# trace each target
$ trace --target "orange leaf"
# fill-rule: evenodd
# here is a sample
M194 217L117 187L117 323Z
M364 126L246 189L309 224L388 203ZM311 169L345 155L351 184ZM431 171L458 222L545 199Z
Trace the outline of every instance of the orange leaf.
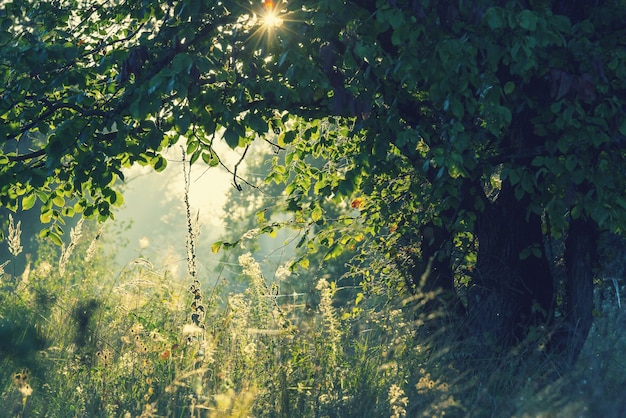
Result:
M360 209L363 205L364 202L362 198L355 198L351 203L351 208L356 209Z

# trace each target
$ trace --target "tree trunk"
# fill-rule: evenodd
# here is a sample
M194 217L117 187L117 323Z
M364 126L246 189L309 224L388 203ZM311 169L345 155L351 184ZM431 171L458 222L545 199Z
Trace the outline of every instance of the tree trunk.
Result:
M444 228L431 224L429 224L422 228L421 251L422 259L426 261L426 267L419 278L419 285L418 287L422 292L426 292L434 294L436 298L436 303L432 304L432 309L436 309L442 307L450 314L457 317L461 317L465 316L465 308L457 295L454 283L454 274L450 255L452 243L452 234ZM418 279L414 276L414 280Z
M486 209L478 218L475 225L475 236L478 241L478 251L477 264L473 274L473 286L468 292L468 321L470 334L480 339L486 339L500 348L510 346L526 336L530 325L545 324L551 316L554 303L554 285L552 275L543 245L542 224L541 217L528 211L528 201L515 199L514 188L505 181L494 203L486 199Z
M454 275L450 253L452 245L452 234L444 228L429 222L420 229L420 236L413 236L414 240L419 240L419 252L415 252L416 243L409 240L404 256L398 258L398 266L405 275L407 287L411 293L422 298L421 313L451 316L460 318L465 316L465 308L457 294L454 283Z
M553 350L561 354L566 366L572 365L576 360L584 344L593 321L592 315L593 307L593 268L596 261L598 232L595 223L589 220L577 219L570 222L566 244L564 259L567 273L565 286L564 309L564 319L559 325L552 339Z

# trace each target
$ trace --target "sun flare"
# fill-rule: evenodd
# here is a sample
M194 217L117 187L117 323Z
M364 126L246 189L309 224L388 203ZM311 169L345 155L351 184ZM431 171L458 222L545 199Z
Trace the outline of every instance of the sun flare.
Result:
M260 3L261 7L254 7L249 10L250 12L245 19L250 29L250 33L247 42L251 42L251 47L255 50L259 49L272 48L278 45L279 40L292 35L291 23L297 22L294 18L294 13L289 10L287 1L283 0L262 0L256 4Z
M268 28L272 28L281 26L283 22L283 20L279 17L277 12L273 10L271 11L266 12L266 13L263 17L263 25Z
M265 0L263 4L265 12L263 18L263 25L268 28L271 28L281 26L284 21L279 17L277 8L276 8L273 0Z

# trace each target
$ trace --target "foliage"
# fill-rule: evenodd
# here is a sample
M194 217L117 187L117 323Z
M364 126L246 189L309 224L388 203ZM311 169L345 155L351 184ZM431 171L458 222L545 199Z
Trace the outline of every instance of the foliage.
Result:
M316 307L318 297L315 288L318 278L325 277L337 280L338 289L333 301L337 305L353 300L360 289L359 276L349 274L352 257L358 253L363 237L350 242L347 236L335 238L323 230L329 225L354 224L359 212L344 201L339 204L329 199L316 202L317 208L324 218L307 219L300 214L291 212L288 208L292 204L285 194L284 185L271 180L266 176L283 156L253 150L246 156L246 183L242 185L242 192L232 188L224 207L228 209L223 220L225 227L224 237L213 245L213 252L221 252L222 263L216 270L231 289L237 289L237 279L241 278L240 269L224 267L241 255L250 252L259 262L265 275L275 281L281 293L297 295L308 307ZM317 166L323 166L326 161L310 158L306 160ZM327 248L334 248L336 254L331 258ZM309 200L317 201L311 190ZM339 256L336 247L344 251ZM317 235L317 241L310 240Z
M40 234L61 245L65 219L74 215L106 221L123 199L114 184L134 162L164 170L163 150L184 139L190 163L226 166L216 151L216 140L241 150L241 160L229 167L235 187L241 191L243 180L238 170L253 141L266 141L279 153L267 177L268 182L285 183L286 206L307 247L327 260L344 256L353 248L362 250L363 264L366 289L383 289L394 295L400 282L420 300L418 315L439 312L464 319L465 343L483 341L474 351L499 354L520 344L540 342L570 365L574 363L592 325L593 285L599 231L622 232L625 224L626 190L623 173L626 120L624 116L626 5L618 0L458 2L403 0L263 2L240 1L214 2L192 0L88 3L75 0L50 1L7 2L0 16L0 134L4 139L0 153L0 205L13 210L41 207L41 221L49 225ZM314 389L335 392L344 378L331 372L329 381L314 375ZM234 301L265 321L274 308L253 302ZM329 365L343 357L339 349L323 347ZM259 217L261 232L273 232L279 223ZM402 389L385 392L397 407L403 405ZM102 303L86 301L79 311L96 313ZM326 404L315 395L307 405L317 412ZM258 394L263 382L258 382L247 391ZM303 255L299 262L304 268L311 259ZM273 349L276 341L257 340Z
M136 162L162 169L166 161L157 153L185 135L192 163L201 158L211 165L220 164L212 145L217 133L232 147L246 147L254 138L275 132L278 147L297 142L286 161L286 170L277 166L269 178L283 181L288 173L297 173L288 192L295 198L312 187L319 196L346 195L360 187L362 178L413 176L416 187L394 191L395 199L407 192L426 209L421 217L459 222L442 216L447 210L467 212L462 218L468 222L483 203L462 186L466 179L486 181L496 174L510 182L520 200L526 193L532 197L532 211L547 210L557 230L563 213L592 216L599 224L616 229L621 228L622 177L612 168L622 163L621 145L626 129L622 115L623 57L618 23L624 10L620 3L603 2L579 23L540 2L529 8L482 5L440 7L416 2L364 2L360 5L294 1L276 5L283 18L282 27L263 27L261 5L239 2L222 3L198 2L85 3L65 2L7 3L2 18L3 101L2 206L29 208L40 199L44 223L76 212L103 219L111 215L110 206L120 204L123 197L112 188L116 178L124 177L120 169ZM534 138L518 137L517 116L530 113ZM313 170L301 158L311 154L326 158L328 166ZM364 189L388 187L382 178ZM398 211L378 204L384 210L382 220ZM60 226L56 222L46 234L58 235ZM319 208L314 204L308 209L319 220ZM371 228L381 227L370 218Z

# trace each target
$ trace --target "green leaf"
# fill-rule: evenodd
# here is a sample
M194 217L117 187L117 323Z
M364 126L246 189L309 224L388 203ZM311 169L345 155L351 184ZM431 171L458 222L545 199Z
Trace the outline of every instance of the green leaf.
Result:
M528 258L531 254L531 247L528 247L521 251L520 255L519 253L519 258L520 260L524 260Z
M323 215L322 209L320 206L316 206L311 213L311 217L314 222L317 222L321 220Z
M180 53L173 57L172 63L172 67L175 73L181 73L188 74L193 64L193 59L189 54L185 53Z
M532 194L534 190L534 178L530 173L526 172L524 172L522 177L521 180L521 186L524 192L530 194Z
M129 110L131 115L135 120L139 120L143 119L144 113L142 107L143 98L138 98L138 99L131 103L129 107Z
M202 157L203 161L211 167L215 167L215 166L219 165L219 159L217 155L212 151L202 152Z
M261 116L257 114L251 114L248 121L248 126L255 132L259 135L263 135L264 133L268 132L268 125L266 121L261 118Z
M308 258L302 258L298 261L298 265L303 268L306 269L308 269L310 265L310 262Z
M75 211L73 207L70 206L68 207L63 208L62 212L62 216L67 218L72 217L75 215Z
M229 128L225 132L223 136L227 144L231 149L236 149L239 145L239 140L240 136L238 132Z
M464 108L462 103L457 99L452 99L450 102L450 109L452 113L458 120L462 120L464 113Z
M86 206L83 211L83 216L88 219L91 219L94 215L96 211L95 207L94 207L90 205L88 206Z
M338 257L342 254L344 249L343 246L338 243L334 243L324 257L325 262L327 260L334 259Z
M22 198L22 210L27 210L31 209L34 205L37 199L37 195L35 193L31 193L31 194Z
M536 15L532 11L528 10L524 10L518 15L519 23L520 27L529 31L535 31L537 24L538 19Z
M509 178L510 183L513 185L519 183L521 177L520 172L516 169L508 169L505 171L503 171L503 175Z
M499 106L498 108L498 112L502 118L503 121L505 126L509 126L512 120L512 114L508 107L503 106Z
M56 225L54 225L50 228L46 228L41 230L39 234L40 237L46 239L50 239L55 245L59 246L59 247L63 245L63 242L61 236L58 231L60 229L56 228L56 231L52 231L52 228L56 227Z
M122 194L120 192L116 191L113 192L115 193L111 196L110 203L116 206L122 206L124 202L124 198Z
M404 20L404 15L401 9L399 8L393 8L387 13L388 21L393 28L395 29L399 27L403 22Z
M506 82L503 88L504 93L507 95L511 94L515 89L515 87L516 87L514 82L509 81L507 82Z
M167 161L163 156L159 155L157 155L152 159L151 164L155 170L155 171L160 172L162 172L167 166Z
M265 216L266 210L259 210L261 211L257 211L255 217L256 215L256 220L258 224L262 224L266 222Z
M223 243L223 241L217 241L211 245L211 250L214 254L218 253Z
M178 118L176 124L177 129L178 133L183 134L187 133L191 124L191 119L189 114L187 113L182 113Z
M65 199L62 197L64 196L56 195L52 200L52 201L55 205L59 207L63 207L65 204Z
M484 12L483 18L484 22L492 29L500 29L505 26L505 21L502 15L501 9L496 7L491 7Z
M48 236L52 242L56 245L60 247L64 244L63 243L61 236L57 233L53 232L50 232L50 234Z
M520 260L524 260L530 257L531 255L536 258L542 258L542 252L539 244L534 244L527 247L523 250L521 252L519 255Z
M355 305L358 305L364 298L364 294L362 292L358 292L356 297L355 300Z
M189 163L192 165L199 159L202 153L202 152L199 148L198 150L191 154L191 159L190 157Z
M278 143L280 146L284 146L291 143L295 140L296 136L296 132L294 130L290 130L288 131L284 131L279 135L278 139Z

